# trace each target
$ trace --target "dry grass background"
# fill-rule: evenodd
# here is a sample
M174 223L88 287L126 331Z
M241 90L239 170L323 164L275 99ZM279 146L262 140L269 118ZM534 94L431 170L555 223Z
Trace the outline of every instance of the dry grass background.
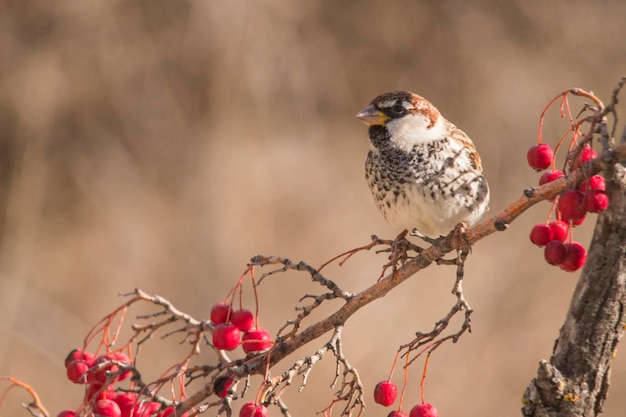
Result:
M366 243L372 233L387 237L396 235L377 213L362 175L367 144L365 128L353 115L381 91L406 88L424 95L473 138L481 152L492 191L492 212L497 212L538 179L525 164L525 151L536 138L538 115L548 99L565 88L576 86L593 90L605 99L626 67L626 2L444 1L353 2L268 0L264 1L64 0L51 1L3 0L0 5L0 372L31 382L53 413L79 404L80 389L64 380L63 358L97 320L121 302L116 293L138 287L164 296L197 318L207 317L210 306L223 298L253 253L275 254L317 265L343 250ZM543 219L548 206L533 209L505 232L478 243L467 267L466 294L475 309L473 333L440 350L430 363L426 397L439 408L442 416L519 415L521 394L536 371L538 361L549 356L577 277L548 266L527 238L531 225ZM453 304L451 267L434 267L422 273L355 316L345 330L345 351L371 390L377 381L386 377L396 345L409 340L415 330L426 329ZM298 296L311 287L304 274L267 280L260 292L263 323L274 332L290 314ZM290 393L287 399L295 416L313 416L331 399L332 358L312 374L309 387L302 394ZM355 257L348 266L329 270L333 279L352 292L375 281L384 258L368 253ZM618 354L605 416L622 416L626 401L626 362ZM175 361L176 349L147 353L155 373ZM419 364L413 369L408 404L418 401ZM553 111L546 135L553 140L565 130ZM575 235L587 244L594 218ZM17 393L0 415L17 415ZM371 400L366 415L388 414ZM298 353L310 354L325 342L321 340Z

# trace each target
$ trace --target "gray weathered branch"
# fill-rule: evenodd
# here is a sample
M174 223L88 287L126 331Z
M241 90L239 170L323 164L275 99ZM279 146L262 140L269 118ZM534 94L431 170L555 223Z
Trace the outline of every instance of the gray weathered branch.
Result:
M549 361L541 360L536 378L532 380L525 393L522 414L526 417L552 417L595 416L600 415L608 392L611 360L615 357L617 345L624 332L626 297L626 186L626 169L618 162L605 170L607 189L611 203L608 209L599 216L589 250L587 261L572 298L570 307Z

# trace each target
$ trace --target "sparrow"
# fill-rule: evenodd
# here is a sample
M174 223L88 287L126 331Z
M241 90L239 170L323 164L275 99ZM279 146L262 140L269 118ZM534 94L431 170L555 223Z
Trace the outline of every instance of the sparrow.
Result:
M446 235L459 224L470 226L476 223L488 209L490 193L487 181L483 175L481 159L471 139L461 130L448 120L425 98L407 91L393 91L379 95L355 116L369 127L368 132L370 145L365 164L365 176L377 206L388 223L401 230L408 230L419 236L432 240Z

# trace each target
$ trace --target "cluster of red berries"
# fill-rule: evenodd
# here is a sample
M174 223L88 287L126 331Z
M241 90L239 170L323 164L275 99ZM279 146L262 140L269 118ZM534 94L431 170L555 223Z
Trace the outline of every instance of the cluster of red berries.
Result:
M586 250L580 243L572 241L572 228L582 224L588 212L597 213L604 211L608 207L609 199L605 191L605 178L599 175L594 175L585 180L576 188L572 188L551 199L556 208L555 212L556 220L535 225L531 231L530 236L530 241L540 247L544 247L544 258L549 264L558 266L562 269L569 272L576 271L584 265L586 258ZM554 152L549 145L541 143L530 148L527 154L527 159L530 166L537 171L542 171L554 165ZM585 144L574 160L568 160L565 166L573 170L598 156L589 144ZM564 177L564 171L554 169L544 172L540 178L539 185L543 185Z
M97 357L91 352L75 349L65 359L66 373L69 380L77 384L86 385L84 404L91 406L94 416L113 417L168 417L176 411L175 407L164 407L161 403L139 400L136 393L120 391L116 393L114 383L128 379L132 374L131 360L122 350L112 351ZM212 337L213 344L217 349L231 351L241 345L244 353L261 352L273 347L273 339L267 330L258 326L258 320L249 310L243 309L234 311L228 303L219 303L212 307L210 315L211 322L214 326ZM250 402L243 405L239 412L239 417L267 417L268 413L266 405ZM233 377L221 377L216 379L214 386L216 395L223 398L231 394L230 389L234 382ZM76 417L77 410L64 410L56 417Z
M253 352L262 352L271 348L273 344L273 338L265 328L258 326L258 320L248 309L233 310L229 303L218 303L211 308L210 319L214 326L212 337L214 347L221 350L232 351L240 345L246 354ZM247 402L240 408L239 417L268 417L268 410L265 405L255 402ZM221 376L216 379L213 385L214 391L218 397L223 398L231 394L230 389L234 381L233 377Z
M156 417L168 417L175 412L175 407L163 407L161 403L155 402L145 402L137 401L137 394L129 392L115 392L114 383L124 380L130 377L133 372L129 369L124 369L125 366L131 366L131 362L127 355L120 351L111 352L97 357L91 352L75 349L65 358L66 373L69 380L77 384L82 384L86 386L85 395L85 403L92 404L93 415L107 417L131 417L135 416ZM76 417L76 410L65 410L59 413L57 417Z
M393 404L397 398L398 390L396 384L390 381L381 381L376 386L374 390L374 398L375 402L384 406L387 407ZM389 413L388 417L438 417L439 414L436 408L430 403L422 403L416 405L410 410L409 414L400 410L394 410Z
M248 310L242 309L234 311L228 303L219 303L212 307L210 315L211 321L215 326L212 337L213 344L217 349L231 351L235 349L240 345L246 354L253 352L262 352L272 347L273 343L273 338L267 330L255 324L256 320L252 313Z

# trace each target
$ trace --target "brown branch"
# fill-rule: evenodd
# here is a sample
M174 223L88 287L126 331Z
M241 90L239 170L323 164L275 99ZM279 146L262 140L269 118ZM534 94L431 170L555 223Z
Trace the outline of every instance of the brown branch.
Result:
M278 344L272 354L272 363L276 363L292 352L305 344L331 330L337 325L342 325L359 309L375 300L384 296L395 287L440 258L456 249L454 245L454 236L450 235L439 244L428 247L414 258L401 267L394 273L388 275L375 284L355 295L334 313L327 318L310 326L292 338ZM502 211L490 219L468 230L465 234L465 240L470 246L495 232L505 230L508 225L532 206L578 184L590 174L598 173L602 167L602 163L597 159L584 165L566 177L531 190L525 190L525 194ZM619 146L616 150L615 157L621 161L626 160L626 146Z
M428 247L396 270L361 292L348 296L345 304L327 318L313 324L290 338L277 342L271 350L271 367L287 356L308 343L339 326L343 326L351 316L364 306L384 296L400 284L418 272L457 248L458 237L453 233L438 244ZM586 163L563 178L536 188L524 190L524 195L490 219L466 231L463 241L470 246L496 232L506 230L507 226L532 206L578 184L590 175L600 172L607 165L607 161L626 161L626 145L619 145L609 157L601 157ZM207 384L201 389L182 402L178 411L182 413L199 404L213 392L211 384ZM252 374L263 374L267 363L267 355L262 355L257 359L245 363L245 372ZM252 262L259 259L265 257L254 257Z

